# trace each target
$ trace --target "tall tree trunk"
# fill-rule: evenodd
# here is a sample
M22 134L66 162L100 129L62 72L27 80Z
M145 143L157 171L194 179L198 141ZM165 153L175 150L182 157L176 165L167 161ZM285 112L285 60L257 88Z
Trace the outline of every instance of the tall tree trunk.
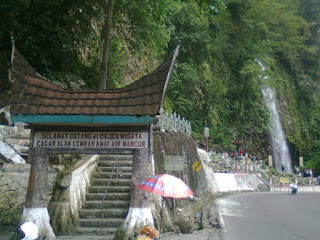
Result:
M103 49L103 53L101 65L99 83L99 89L101 90L105 90L107 86L107 78L108 74L107 69L108 63L109 51L110 47L109 47L111 31L112 22L113 4L113 0L108 0L108 5L104 28L105 31L103 39L104 39Z

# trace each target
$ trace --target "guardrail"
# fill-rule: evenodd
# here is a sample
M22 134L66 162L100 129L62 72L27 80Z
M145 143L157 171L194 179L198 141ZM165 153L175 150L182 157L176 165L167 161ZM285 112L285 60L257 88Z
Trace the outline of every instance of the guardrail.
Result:
M177 131L187 133L185 134L191 135L192 127L191 128L191 123L183 117L182 117L176 113L170 114L161 109L159 119L156 125L155 124L156 129L157 127L163 130L173 131Z

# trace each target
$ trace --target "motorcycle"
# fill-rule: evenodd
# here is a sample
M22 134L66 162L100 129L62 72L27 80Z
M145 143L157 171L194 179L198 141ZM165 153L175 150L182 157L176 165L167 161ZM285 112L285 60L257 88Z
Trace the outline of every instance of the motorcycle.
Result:
M290 184L289 187L291 191L291 194L297 194L298 190L298 188L296 184Z

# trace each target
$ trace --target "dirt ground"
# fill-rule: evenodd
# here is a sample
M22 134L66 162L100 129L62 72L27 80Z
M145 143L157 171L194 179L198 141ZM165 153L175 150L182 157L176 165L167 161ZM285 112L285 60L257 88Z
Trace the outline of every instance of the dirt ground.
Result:
M205 229L198 231L196 231L190 234L182 234L166 233L162 235L161 234L160 240L195 240L193 239L202 240L220 240L220 231L216 229L210 228L205 228ZM84 237L78 236L67 236L59 237L58 235L57 240L112 240L112 238L98 237L94 237L82 236Z
M193 239L202 240L220 240L220 233L218 229L210 228L205 228L205 229L193 232L194 233L188 234L182 234L166 233L162 235L161 234L160 240L195 240ZM108 238L101 236L57 236L56 240L112 240L112 238ZM12 231L9 231L2 227L0 227L0 239L3 240L8 240L10 239L12 235Z

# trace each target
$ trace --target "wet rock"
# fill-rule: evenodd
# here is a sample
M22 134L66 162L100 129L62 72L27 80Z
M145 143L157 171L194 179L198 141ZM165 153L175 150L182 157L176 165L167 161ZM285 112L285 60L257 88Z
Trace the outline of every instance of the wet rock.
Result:
M192 233L194 230L195 225L195 221L196 217L194 212L193 211L190 206L185 206L187 207L179 208L177 209L175 219L176 224L179 228L181 233L185 234L186 233Z

